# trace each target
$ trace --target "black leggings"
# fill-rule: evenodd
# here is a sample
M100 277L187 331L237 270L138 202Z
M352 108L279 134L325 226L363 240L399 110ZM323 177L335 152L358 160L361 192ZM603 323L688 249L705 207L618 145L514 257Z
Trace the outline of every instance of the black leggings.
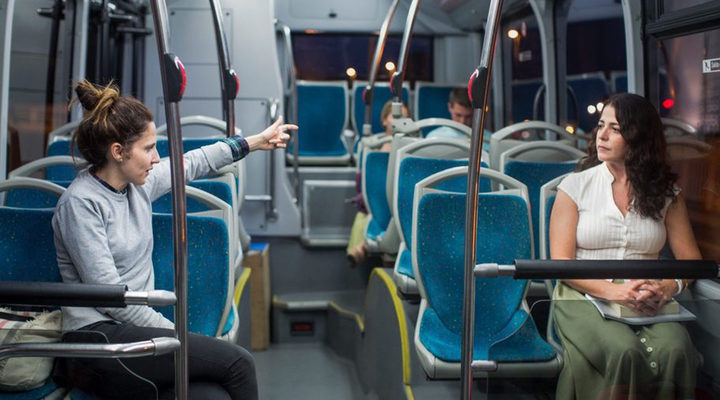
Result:
M101 399L174 399L174 354L120 359L92 359L88 358L60 359L56 371L56 380L60 384L78 388ZM212 399L253 400L258 398L257 385L253 357L240 346L209 337L190 333L188 337L189 399ZM123 343L147 340L156 337L174 337L174 332L168 329L139 327L131 323L100 322L63 335L63 342Z

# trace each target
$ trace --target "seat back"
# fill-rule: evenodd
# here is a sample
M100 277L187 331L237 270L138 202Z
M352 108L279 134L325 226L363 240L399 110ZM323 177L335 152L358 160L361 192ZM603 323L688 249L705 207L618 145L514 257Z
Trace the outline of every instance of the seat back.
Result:
M182 143L183 147L183 152L185 153L189 151L197 149L203 146L214 144L223 138L194 138L192 139L183 139ZM160 158L169 157L169 139L162 139L158 138L156 145L158 153Z
M493 133L490 139L490 146L489 151L490 159L489 164L491 169L500 170L500 155L511 148L529 142L512 138L514 134L530 130L541 132L545 135L552 134L557 135L562 143L575 147L577 146L578 138L569 133L563 128L557 125L541 121L527 121L507 126ZM516 157L519 159L529 161L536 161L557 160L558 151L554 150L538 150Z
M557 187L560 183L568 174L564 174L549 181L541 186L539 193L539 205L540 205L538 221L538 225L539 241L538 239L539 255L540 259L550 259L549 236L549 226L552 209L557 193Z
M187 255L188 275L188 326L190 331L209 336L217 336L222 331L231 306L230 301L232 297L228 229L224 221L218 218L193 215L187 215L187 229L188 251ZM153 214L152 221L154 241L153 256L156 289L174 290L174 258L172 214ZM163 307L158 310L169 319L174 320L172 307Z
M299 81L297 86L298 100L298 131L296 137L299 141L299 162L303 163L310 159L306 157L325 158L349 157L341 137L342 133L348 122L348 90L346 82L342 81L315 82Z
M412 262L421 296L436 313L447 329L459 335L462 331L463 283L464 272L465 208L466 194L439 190L439 185L446 181L467 175L468 167L458 167L429 176L416 185L413 209ZM492 170L482 168L480 176L502 183L511 189L504 192L479 193L476 253L476 263L491 263L511 264L515 258L532 258L532 236L527 189L521 182ZM489 332L498 332L521 305L527 282L506 277L494 278L476 278L475 336L485 335Z
M540 235L538 228L540 209L543 205L539 200L541 186L551 180L574 170L577 164L577 160L586 154L575 148L557 142L535 141L514 147L501 154L500 165L500 172L512 177L522 182L527 186L530 198L533 228L535 239L536 258L540 247L538 242ZM553 160L543 161L523 161L515 158L521 155L544 150L557 152L555 153L548 153L547 156L552 156Z
M83 159L66 156L53 156L39 159L31 162L13 170L8 174L10 178L30 177L35 175L40 171L46 171L46 180L63 187L69 186L72 181L72 178L68 180L55 180L47 178L47 175L54 175L51 171L53 168L66 167L73 178L86 165ZM13 207L34 208L50 208L54 207L57 201L58 197L57 193L40 190L33 188L16 189L8 190L5 199L4 205Z
M15 190L26 189L45 192L55 197L55 201L50 208L21 208L0 206L0 281L22 281L61 282L57 261L53 230L51 223L57 198L63 193L65 189L49 182L37 179L24 177L17 177L0 182L0 192L7 192Z
M62 163L60 164L50 165L45 168L45 179L53 181L70 181L77 175L78 169L74 164L66 163ZM72 156L82 161L82 156L76 144L71 152L71 137L66 138L59 138L55 141L49 144L46 156L48 158L56 156Z
M396 179L395 200L393 204L395 219L400 236L407 249L410 249L412 225L412 208L415 186L421 180L435 173L451 168L468 165L468 158L454 159L440 159L408 156L404 156L400 161ZM465 192L467 188L467 179L457 179L444 182L440 186L441 190L457 192ZM490 190L488 186L484 191Z
M62 282L57 264L56 250L54 244L52 227L51 223L54 211L50 209L31 209L8 207L0 207L0 261L0 281L27 281L50 282Z
M391 100L393 96L390 91L388 82L375 82L372 109L372 134L386 131L381 120L381 112L384 105L387 101ZM365 104L362 97L367 81L354 81L352 93L352 107L353 111L351 115L352 123L353 127L358 134L358 136L362 136L362 132L365 115ZM402 102L410 107L409 103L410 93L410 87L408 82L404 82L402 92Z
M381 227L386 228L391 218L391 212L386 199L386 185L389 156L388 152L365 150L362 168L361 184L363 197L367 208L372 218Z
M447 106L450 92L455 88L465 86L462 84L440 83L417 81L415 85L414 112L415 118L419 120L430 118L435 118L452 119ZM426 136L431 129L423 128L423 136Z

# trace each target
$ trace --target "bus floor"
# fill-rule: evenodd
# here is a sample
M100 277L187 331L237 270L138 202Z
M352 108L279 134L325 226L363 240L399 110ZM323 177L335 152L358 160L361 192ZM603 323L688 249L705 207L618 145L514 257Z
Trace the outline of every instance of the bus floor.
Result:
M274 344L266 351L254 352L255 362L259 388L259 397L264 400L307 399L335 399L362 400L366 399L353 364L350 360L341 357L321 342L310 342L308 343L290 343Z
M354 364L349 360L340 356L323 343L311 342L307 343L292 343L274 344L266 351L254 352L259 388L259 395L262 400L313 399L382 400L374 393L364 393ZM473 400L490 399L496 400L525 399L531 400L554 398L554 380L532 379L493 379L489 381L482 379L476 379L473 385ZM460 380L427 380L412 385L413 399L454 399L460 397ZM485 395L489 389L490 395Z

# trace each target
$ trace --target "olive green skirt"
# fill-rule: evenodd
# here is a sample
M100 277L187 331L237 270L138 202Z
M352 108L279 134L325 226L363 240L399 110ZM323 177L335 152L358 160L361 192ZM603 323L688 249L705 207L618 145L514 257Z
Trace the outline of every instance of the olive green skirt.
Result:
M634 326L603 318L594 306L579 292L560 282L554 292L553 313L556 331L564 348L564 366L559 378L556 395L557 400L572 399L584 400L597 399L693 399L698 361L698 356L687 331L681 324L673 322L641 326Z

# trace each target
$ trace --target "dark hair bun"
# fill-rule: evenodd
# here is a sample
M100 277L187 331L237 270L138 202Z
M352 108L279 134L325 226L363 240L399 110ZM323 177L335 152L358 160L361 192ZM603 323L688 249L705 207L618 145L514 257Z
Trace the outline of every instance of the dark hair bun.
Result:
M112 82L104 87L97 86L85 80L78 82L75 88L79 101L85 110L89 112L88 119L96 123L106 121L107 116L110 112L113 105L120 96L117 87Z

